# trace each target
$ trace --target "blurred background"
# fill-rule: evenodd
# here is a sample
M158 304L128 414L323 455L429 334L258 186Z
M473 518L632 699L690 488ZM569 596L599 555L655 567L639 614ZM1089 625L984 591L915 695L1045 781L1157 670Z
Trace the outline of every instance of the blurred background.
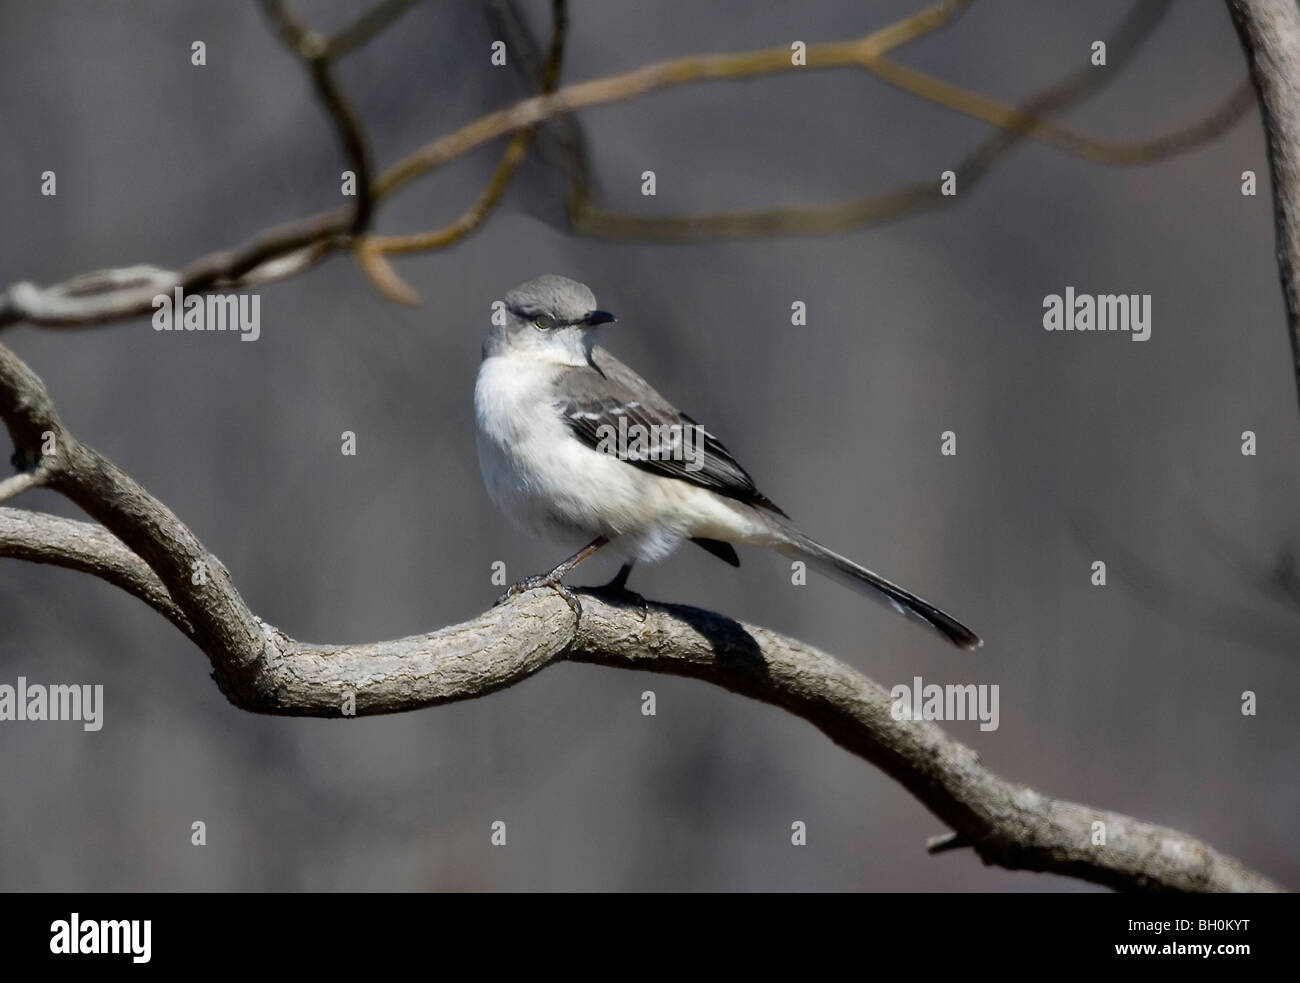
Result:
M563 551L513 530L485 497L475 455L471 391L493 299L544 271L582 279L619 318L604 343L725 441L767 494L813 535L947 608L988 640L971 656L822 578L792 587L787 560L750 549L738 571L693 548L633 575L639 592L761 623L821 647L882 682L999 683L1000 729L946 723L999 773L1041 791L1189 831L1290 887L1300 887L1299 606L1291 593L1300 430L1276 265L1263 135L1254 109L1215 142L1148 167L1108 168L1026 141L949 207L846 235L674 244L600 241L565 228L556 173L532 156L487 226L451 249L394 261L425 303L406 309L381 298L345 256L261 290L262 337L156 333L145 318L84 331L9 329L3 339L43 377L71 431L125 468L180 515L226 565L254 611L298 638L333 643L400 637L474 617L497 597L490 565L503 560L511 580L552 567ZM927 857L924 840L945 828L897 785L796 717L699 682L564 663L488 698L405 715L344 721L259 717L233 709L212 684L205 656L144 604L85 574L0 560L0 681L103 683L104 729L89 735L73 723L0 724L0 890L1096 890L1068 879L985 868L969 851ZM91 269L148 262L176 268L272 224L337 205L343 155L307 78L251 3L29 1L0 5L0 282L54 282ZM846 69L685 86L581 114L602 204L648 216L850 199L939 176L989 133L988 127ZM519 71L488 64L499 29L479 6L426 0L339 67L382 167L435 136L528 93ZM675 55L856 38L916 9L909 3L590 2L573 2L563 81L590 79ZM954 24L896 53L898 61L1013 103L1078 69L1129 12L1129 3L1045 4L977 3ZM1174 4L1122 73L1061 121L1112 139L1141 139L1205 117L1246 77L1245 61L1223 3ZM378 210L376 229L396 233L439 227L475 199L502 151L500 141L405 189ZM1152 294L1152 338L1044 332L1042 298L1065 290ZM297 0L302 17L326 32L351 20L364 3ZM77 516L58 496L37 491L17 504ZM547 37L549 4L523 5L535 35ZM602 583L617 564L602 558L573 579ZM509 846L489 845L492 821L507 821ZM57 197L38 193L43 170L57 172ZM808 824L808 846L790 846L792 821ZM1242 171L1258 173L1259 196L1241 195ZM657 197L640 196L642 171L656 171ZM957 456L939 455L942 431L957 433ZM340 454L341 431L357 433L357 456ZM190 66L192 41L206 42L207 66ZM1258 456L1241 455L1242 431L1257 433ZM1258 693L1258 715L1242 716L1242 691ZM807 303L808 325L790 325L793 301ZM207 846L190 845L192 822L207 823ZM643 691L657 693L657 716L640 715ZM1096 559L1109 566L1104 589L1089 582Z

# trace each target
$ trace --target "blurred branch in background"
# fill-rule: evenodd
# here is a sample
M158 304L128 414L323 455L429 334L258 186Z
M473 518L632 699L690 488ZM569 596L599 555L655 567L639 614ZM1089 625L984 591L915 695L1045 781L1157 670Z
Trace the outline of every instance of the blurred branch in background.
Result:
M335 80L333 62L338 55L359 43L387 24L411 4L400 0L381 3L360 21L333 39L323 37L306 26L291 9L286 0L261 0L263 9L282 39L306 64L317 94L335 124L346 157L355 175L356 195L348 231L353 235L359 235L368 227L373 207L371 194L372 170L370 150L361 125L353 108Z
M1198 513L1193 503L1186 503L1173 514L1181 517L1192 530L1185 541L1200 545L1217 558L1213 569L1236 579L1216 584L1201 577L1176 576L1158 567L1096 516L1088 513L1078 515L1069 523L1074 537L1092 556L1105 555L1112 558L1108 566L1109 575L1130 585L1138 598L1163 617L1184 626L1192 625L1221 637L1294 660L1296 647L1295 640L1300 624L1300 571L1295 550L1290 544L1281 545L1271 563L1251 555L1208 516ZM1227 600L1242 583L1249 586L1260 598L1274 608L1270 613ZM1290 618L1278 616L1285 611Z
M1240 87L1206 119L1136 143L1100 140L1053 123L1041 114L1074 104L1098 84L1079 73L1032 99L1025 108L1017 109L941 81L884 58L886 53L948 23L970 4L970 0L938 3L855 41L809 45L804 66L795 64L787 47L735 54L692 56L654 64L619 75L567 86L550 96L536 97L479 119L407 156L380 176L375 195L385 197L415 177L429 172L499 135L584 108L632 98L664 87L694 81L743 79L778 72L860 66L885 81L951 109L998 126L1008 135L1039 140L1085 160L1116 165L1151 163L1198 146L1220 134L1243 115L1252 102L1249 84ZM642 218L605 212L594 205L582 139L568 140L570 162L576 162L568 201L570 219L578 232L612 238L691 240L729 236L833 234L888 221L950 200L941 195L938 181L923 182L869 198L820 206L688 216ZM1154 26L1169 4L1141 2L1134 8L1117 39L1124 59ZM959 166L976 177L1016 142L997 139L984 143ZM510 34L535 51L515 6L500 2L493 7ZM390 291L396 275L386 270L382 289ZM525 63L538 63L534 54Z
M158 610L209 656L218 686L236 706L256 712L333 717L397 712L486 695L564 659L699 678L791 711L899 781L954 832L931 843L931 852L970 847L988 864L1065 874L1121 889L1238 891L1278 889L1276 884L1186 834L1045 796L992 775L972 752L930 722L894 719L889 693L854 670L803 643L699 609L649 604L647 617L591 598L579 620L550 591L530 592L467 623L405 640L338 646L305 644L262 621L244 602L225 567L161 501L64 428L43 383L21 360L0 344L0 411L14 444L20 475L0 483L0 501L41 484L78 504L98 525L0 507L0 555L80 569L120 586ZM789 47L683 57L557 89L568 22L564 2L553 2L551 46L542 60L512 2L493 2L492 11L519 49L531 88L541 93L470 122L408 155L374 179L365 132L332 73L335 60L369 40L413 5L413 0L386 0L330 38L299 21L285 0L262 0L271 25L306 66L360 184L352 204L265 231L238 249L206 255L179 273L147 264L93 272L44 289L22 282L0 295L0 325L80 326L147 315L159 293L240 289L296 275L335 251L350 248L377 287L395 300L414 301L385 255L445 248L482 225L507 188L540 124L552 124L570 181L569 216L576 230L590 235L682 239L738 235L830 234L900 217L941 202L936 183L921 182L855 202L702 216L642 217L603 211L594 201L592 177L575 111L694 81L744 79L790 71L855 67L928 100L991 124L999 130L959 164L967 186L1021 139L1033 139L1093 162L1122 165L1151 162L1196 146L1222 132L1247 109L1249 93L1237 92L1205 120L1152 139L1127 144L1083 135L1046 118L1096 91L1113 73L1076 72L1016 109L888 60L886 53L951 22L971 0L942 1L856 40L809 45L804 66L795 64ZM375 208L404 185L503 135L512 139L477 200L450 226L408 236L367 236ZM1170 7L1162 1L1135 5L1112 42L1122 65Z
M372 282L385 296L396 302L412 305L420 303L418 294L400 279L387 261L383 259L383 254L434 250L447 246L468 234L481 224L500 201L532 142L533 129L519 130L512 138L502 158L477 201L449 225L434 231L403 236L373 236L360 240L355 251L357 260ZM552 0L553 26L550 47L544 66L538 68L534 84L540 93L551 93L558 83L567 31L567 0Z
M1016 108L961 89L888 60L884 54L953 21L973 0L943 0L857 40L810 45L804 66L794 65L789 47L739 53L689 56L546 92L548 72L558 79L565 24L564 8L557 3L550 64L544 71L514 6L496 1L491 9L522 47L532 48L530 79L544 93L481 117L405 156L358 194L358 203L266 230L244 246L204 256L180 272L137 265L131 278L121 270L96 271L46 288L19 282L0 295L0 326L23 322L47 327L88 325L149 314L154 296L180 287L187 293L244 288L296 275L337 249L351 248L377 289L395 301L412 304L418 297L389 266L384 253L445 249L482 223L503 193L526 148L527 136L507 151L476 202L452 224L435 232L370 240L361 234L373 208L407 183L499 137L518 134L582 108L622 101L665 87L705 80L735 80L782 72L858 67L917 95L996 126L1000 131L959 163L968 185L1020 139L1031 138L1091 161L1117 165L1147 164L1193 148L1225 131L1249 106L1248 91L1238 91L1204 120L1149 139L1128 143L1094 138L1051 122L1045 115L1075 104L1105 81L1077 73ZM592 200L590 174L579 141L571 145L569 215L576 231L605 237L675 239L770 235L827 235L893 220L943 202L937 181L921 182L866 199L816 206L697 216L638 217L603 211ZM323 39L292 18L283 3L263 0L278 31L307 62L354 167L368 167L364 139L329 71L333 58L353 49L413 4L389 0L331 39ZM1143 0L1134 6L1114 40L1126 60L1168 7L1167 0ZM85 291L86 281L96 281L97 289Z
M853 200L815 205L677 216L640 216L603 209L595 201L581 128L574 116L555 121L568 124L557 140L563 152L552 156L558 166L570 176L569 216L574 228L585 235L622 240L695 241L718 238L775 235L830 235L894 221L935 207L955 204L955 197L943 195L933 178ZM990 171L992 165L1027 137L1029 131L1019 124L1065 111L1104 88L1117 77L1169 10L1171 0L1138 0L1107 43L1108 67L1103 73L1087 63L1071 75L1027 99L1005 125L985 139L952 168L959 186L968 191ZM1192 125L1139 143L1111 145L1116 152L1104 162L1112 164L1144 164L1180 153L1215 138L1240 118L1254 101L1248 80L1208 117ZM535 47L512 2L504 0L497 4L509 35L518 37L517 47ZM1105 150L1098 145L1090 148L1099 155Z

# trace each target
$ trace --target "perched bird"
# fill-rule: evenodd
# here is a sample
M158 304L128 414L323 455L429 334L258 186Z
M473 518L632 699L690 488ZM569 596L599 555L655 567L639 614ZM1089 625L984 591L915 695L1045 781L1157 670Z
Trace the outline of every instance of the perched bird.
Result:
M581 604L561 578L607 544L627 560L608 589L623 591L633 562L660 560L688 539L734 566L740 565L732 543L773 548L884 602L964 649L983 644L970 629L924 600L812 540L793 525L785 513L757 490L749 475L714 436L678 410L633 371L595 343L596 328L616 319L598 308L590 288L559 275L543 275L510 290L486 340L475 389L478 454L489 496L507 515L525 528L562 542L588 544L548 573L519 582L505 597L540 586L556 589L580 616Z

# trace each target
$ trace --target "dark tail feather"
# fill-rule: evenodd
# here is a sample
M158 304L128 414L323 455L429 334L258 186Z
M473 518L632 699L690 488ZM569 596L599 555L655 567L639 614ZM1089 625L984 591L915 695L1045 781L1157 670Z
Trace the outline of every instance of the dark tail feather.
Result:
M730 543L704 538L694 538L690 540L715 556L734 567L740 567L740 561L735 549Z
M908 617L935 630L953 644L964 649L978 648L984 643L974 632L935 606L788 527L793 542L781 549L788 555L807 559L822 573L858 590L868 589L867 593Z

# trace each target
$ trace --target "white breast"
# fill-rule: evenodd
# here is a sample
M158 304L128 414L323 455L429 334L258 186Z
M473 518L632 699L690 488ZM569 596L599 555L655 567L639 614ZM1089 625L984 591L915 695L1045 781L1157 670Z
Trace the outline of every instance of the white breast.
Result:
M529 530L575 547L601 535L609 536L625 554L652 561L668 554L685 538L698 535L738 542L757 542L768 537L767 526L756 519L752 510L683 481L660 477L588 447L570 433L552 399L552 386L561 366L506 354L493 356L482 361L475 389L478 452L483 477L491 499L512 519Z
M551 387L560 367L537 359L497 355L482 361L475 389L478 452L484 481L491 498L509 517L529 530L569 544L605 533L597 509L592 508L592 496L583 490L581 476L611 463L584 447L568 433L557 410L552 406Z

